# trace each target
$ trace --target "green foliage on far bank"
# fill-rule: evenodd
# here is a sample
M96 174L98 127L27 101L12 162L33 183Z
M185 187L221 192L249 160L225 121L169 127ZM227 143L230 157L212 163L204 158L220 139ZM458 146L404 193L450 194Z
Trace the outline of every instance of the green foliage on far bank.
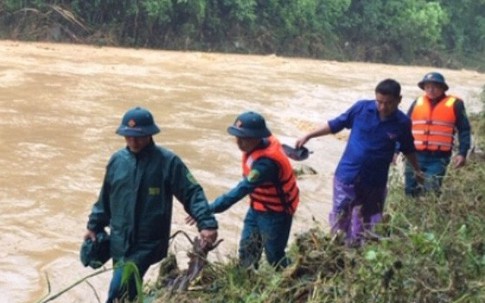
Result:
M274 0L71 0L5 0L0 5L0 37L33 40L48 40L123 46L172 49L266 54L273 53L280 55L342 60L348 60L406 64L421 64L456 68L464 66L485 70L485 18L481 12L485 11L485 0L466 0L462 1L442 0L296 0L290 1Z

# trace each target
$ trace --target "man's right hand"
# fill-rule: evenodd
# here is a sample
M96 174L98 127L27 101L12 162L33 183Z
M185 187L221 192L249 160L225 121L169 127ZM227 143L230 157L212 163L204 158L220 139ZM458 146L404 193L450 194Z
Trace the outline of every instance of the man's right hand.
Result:
M295 149L296 147L297 149L303 147L305 143L306 144L309 140L310 139L306 136L300 138L296 141L295 145Z
M96 233L94 231L88 230L87 230L85 235L84 236L84 240L91 239L94 243L96 240Z

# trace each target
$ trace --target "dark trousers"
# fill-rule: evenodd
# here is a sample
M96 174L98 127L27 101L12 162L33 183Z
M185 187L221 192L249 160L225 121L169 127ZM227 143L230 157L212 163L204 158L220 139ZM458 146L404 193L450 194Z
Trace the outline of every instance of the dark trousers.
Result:
M290 263L285 253L285 249L288 241L293 217L289 214L281 212L266 212L256 211L250 208L247 213L245 219L239 246L239 260L241 265L245 267L249 267L253 265L257 267L264 248L268 263L274 266L281 267L285 267Z
M450 156L437 156L431 153L423 152L417 152L417 158L419 165L425 176L425 181L423 187L416 182L414 171L409 163L406 163L405 170L405 194L411 196L418 196L424 193L429 192L437 194L440 194L441 185L451 159Z
M109 289L108 294L108 298L106 303L111 303L115 302L115 299L120 299L126 297L130 300L134 300L137 296L136 283L136 279L134 274L131 275L126 285L122 285L123 272L125 268L118 262L115 267ZM146 264L136 264L142 281L143 283L143 277L148 269L150 265Z

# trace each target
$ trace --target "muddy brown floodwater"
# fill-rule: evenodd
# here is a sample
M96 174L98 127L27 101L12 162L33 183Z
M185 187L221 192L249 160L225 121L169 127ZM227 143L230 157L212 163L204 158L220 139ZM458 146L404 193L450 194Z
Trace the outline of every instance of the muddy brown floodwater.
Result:
M285 143L292 144L302 134L344 110L359 98L372 98L374 88L378 81L388 77L397 79L403 85L403 100L402 109L406 110L412 99L420 93L416 84L424 74L434 68L292 59L275 56L251 56L193 52L178 52L6 41L0 41L0 177L1 183L0 202L0 291L3 302L36 302L47 293L47 276L54 294L92 272L81 265L78 254L90 208L97 196L106 164L110 155L124 144L123 138L113 134L124 111L138 104L151 110L163 131L155 137L156 142L170 148L183 158L212 200L235 184L240 178L240 153L233 139L225 131L239 113L248 110L260 111L267 119L269 128ZM306 176L299 180L302 196L301 205L296 215L292 234L304 231L315 225L327 227L327 213L331 204L331 186L332 174L345 143L345 135L320 138L312 141L307 145L314 152L305 163L317 170L318 174ZM229 256L236 256L238 238L247 204L243 200L226 212L217 216L220 223L220 237L226 239L210 257L215 260L222 260ZM485 74L466 70L440 70L446 77L452 92L464 98L469 112L480 110L479 94L485 82ZM59 298L57 302L97 302L96 295L88 284L83 283ZM88 280L104 302L110 274L106 273ZM195 235L195 228L184 225L184 212L178 203L174 212L173 231L184 229ZM189 246L183 238L172 243L171 250L183 258ZM146 277L153 280L157 269L155 265Z

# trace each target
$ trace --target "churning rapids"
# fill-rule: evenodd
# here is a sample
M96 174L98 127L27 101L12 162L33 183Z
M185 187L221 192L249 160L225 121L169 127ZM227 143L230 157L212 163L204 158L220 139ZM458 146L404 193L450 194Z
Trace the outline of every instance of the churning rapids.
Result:
M416 84L424 74L435 68L358 63L347 63L266 56L232 55L195 52L178 52L56 44L1 41L0 46L0 171L0 236L0 291L3 302L35 302L47 293L47 275L54 294L94 271L81 266L78 254L88 214L100 187L105 166L110 155L124 144L123 138L113 134L127 108L138 105L150 108L163 132L155 137L156 142L171 149L181 156L212 200L235 184L240 179L240 153L233 139L225 131L239 113L248 110L260 111L266 118L270 129L285 143L292 144L302 134L344 110L359 98L372 98L375 85L384 78L394 78L401 82L403 89L402 109L406 111L410 103L420 92ZM307 175L299 180L302 196L302 201L293 226L292 235L316 225L326 227L328 210L331 204L331 183L333 170L341 155L345 142L344 135L315 139L307 145L314 153L303 163L317 170L317 175ZM479 94L485 82L485 75L474 71L442 69L452 92L465 100L468 112L480 111ZM239 234L247 204L243 200L228 211L217 216L220 223L220 238L226 239L210 256L214 261L236 255ZM83 283L61 297L58 302L98 302L90 286ZM177 204L174 213L172 232L183 228L195 236L195 228L184 225L184 210ZM104 301L110 272L89 280ZM189 246L183 238L171 244L171 250L183 259ZM157 269L155 265L147 276L147 281L155 276Z

